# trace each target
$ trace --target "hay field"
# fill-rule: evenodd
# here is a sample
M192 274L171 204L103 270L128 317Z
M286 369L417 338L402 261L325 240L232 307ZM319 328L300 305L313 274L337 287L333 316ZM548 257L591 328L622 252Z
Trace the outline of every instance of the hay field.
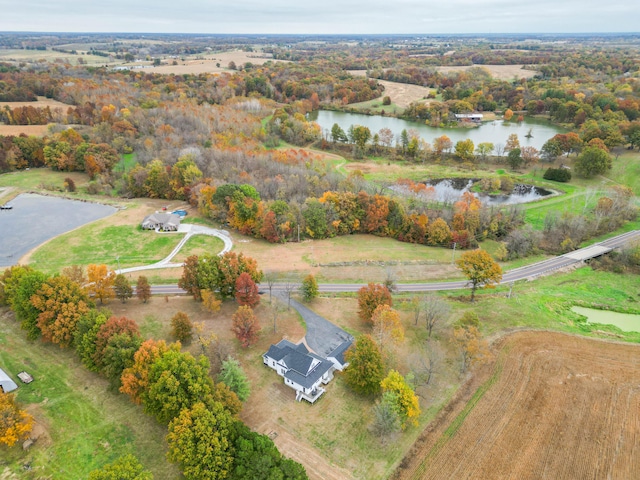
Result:
M502 80L513 80L515 76L517 79L524 78L531 78L539 73L534 70L522 69L523 65L473 65L471 66L444 66L434 67L439 71L445 73L464 71L468 70L468 69L477 67L486 69L495 79Z
M173 59L163 59L163 65L144 69L154 73L169 74L190 74L213 73L229 72L228 64L232 61L238 66L242 65L249 62L255 65L261 65L269 61L278 62L283 62L283 60L275 60L267 55L260 52L228 51L230 52L212 53L204 54L193 57L186 57L185 60L175 59L177 65L171 65ZM134 66L138 64L126 64Z
M513 334L503 339L496 364L491 375L485 375L479 388L467 388L428 429L405 459L395 478L408 479L474 478L529 479L636 478L640 467L640 390L637 385L640 374L640 349L638 345L613 343L558 333L527 331Z

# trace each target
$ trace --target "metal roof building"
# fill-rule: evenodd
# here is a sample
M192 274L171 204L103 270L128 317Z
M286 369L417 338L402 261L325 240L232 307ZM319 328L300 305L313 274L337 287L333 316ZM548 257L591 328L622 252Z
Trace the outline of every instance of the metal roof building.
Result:
M18 388L16 384L9 376L4 370L0 369L0 389L6 393L16 390Z

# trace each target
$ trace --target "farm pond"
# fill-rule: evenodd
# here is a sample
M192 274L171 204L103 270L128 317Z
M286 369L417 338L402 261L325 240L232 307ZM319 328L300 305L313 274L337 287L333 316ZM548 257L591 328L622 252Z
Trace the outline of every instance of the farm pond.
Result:
M9 210L0 210L0 268L17 264L21 257L35 247L56 236L88 223L115 213L116 208L102 204L92 203L34 194L22 194L8 202L13 208Z
M587 318L588 323L602 324L607 325L613 325L626 332L640 332L640 315L636 314L628 314L603 310L575 306L570 309L574 312Z

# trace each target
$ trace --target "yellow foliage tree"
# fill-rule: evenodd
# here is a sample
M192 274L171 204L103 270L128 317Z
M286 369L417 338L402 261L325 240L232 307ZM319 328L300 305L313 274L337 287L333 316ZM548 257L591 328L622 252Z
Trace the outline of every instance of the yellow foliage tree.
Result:
M207 311L211 313L215 313L219 311L221 307L221 302L213 291L209 290L202 290L201 293L203 306Z
M0 392L0 444L4 444L8 446L12 446L18 441L27 437L33 427L34 420L32 416L25 411L21 409L15 401L14 395L9 393Z
M88 293L100 299L101 304L106 300L115 296L113 287L116 275L114 271L108 269L107 265L103 264L90 264L87 268L87 284L86 289Z
M404 377L396 370L390 370L386 378L380 383L384 394L390 392L394 400L395 408L402 421L403 430L408 424L417 425L417 419L421 413L419 405L419 400L411 386L407 383Z
M373 314L372 319L373 328L372 329L372 335L382 352L391 345L398 345L404 341L404 328L400 320L399 313L388 305L384 304L377 307Z
M486 288L490 287L495 283L499 283L502 278L502 269L493 259L489 253L481 249L466 252L456 261L457 265L462 271L469 281L471 285L472 289L471 301L473 302L475 297L475 291L479 288Z

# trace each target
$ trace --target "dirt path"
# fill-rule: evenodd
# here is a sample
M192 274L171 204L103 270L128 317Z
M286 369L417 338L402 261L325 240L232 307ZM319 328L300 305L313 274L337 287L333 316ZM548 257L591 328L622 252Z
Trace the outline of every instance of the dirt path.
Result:
M499 359L494 367L480 372L458 392L455 398L424 433L403 461L403 468L396 472L395 479L492 478L536 479L541 478L635 478L640 466L640 389L637 384L640 373L640 346L602 341L559 333L526 331L512 334L499 341Z

